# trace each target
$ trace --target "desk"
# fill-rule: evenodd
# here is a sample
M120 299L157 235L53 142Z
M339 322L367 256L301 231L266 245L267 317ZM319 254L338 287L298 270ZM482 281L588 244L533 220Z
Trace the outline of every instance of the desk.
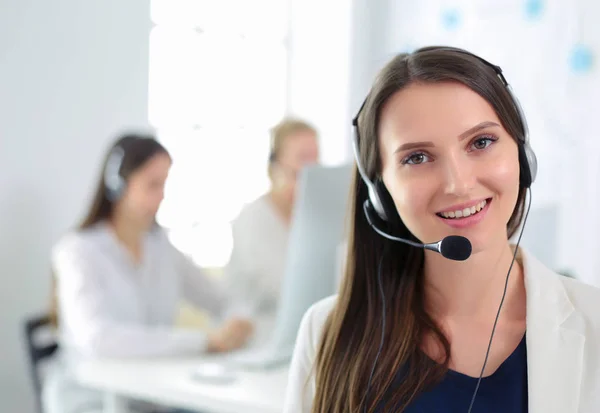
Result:
M238 379L231 384L208 384L195 381L190 377L194 367L202 363L203 359L195 358L172 358L168 359L104 360L85 362L79 365L75 373L78 380L82 384L106 393L107 405L112 406L108 410L112 413L120 410L119 397L127 397L173 407L197 410L213 413L282 413L287 382L288 366L272 369L253 372L240 372Z

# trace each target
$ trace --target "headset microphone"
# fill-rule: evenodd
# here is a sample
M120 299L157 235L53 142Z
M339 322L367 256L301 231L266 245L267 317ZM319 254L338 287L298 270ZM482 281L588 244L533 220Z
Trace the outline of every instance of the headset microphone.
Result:
M418 248L422 248L439 253L445 258L458 261L464 261L470 257L472 250L472 245L468 239L464 237L455 235L448 236L437 242L424 244L393 236L389 234L377 227L371 214L371 210L368 206L368 201L364 201L363 208L367 221L372 228L374 230L380 235L390 240L404 243Z

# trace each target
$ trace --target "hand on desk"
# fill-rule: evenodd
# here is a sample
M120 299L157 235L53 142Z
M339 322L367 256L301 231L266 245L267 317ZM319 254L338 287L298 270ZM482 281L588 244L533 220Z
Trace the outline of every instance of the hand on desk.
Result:
M209 334L207 351L212 352L225 352L237 349L244 345L248 340L253 330L253 325L248 320L238 319L231 319L223 324L219 329Z

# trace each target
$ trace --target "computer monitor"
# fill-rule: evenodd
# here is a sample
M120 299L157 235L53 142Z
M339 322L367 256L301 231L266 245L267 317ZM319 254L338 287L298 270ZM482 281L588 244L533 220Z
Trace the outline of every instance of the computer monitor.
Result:
M298 201L295 207L294 218L291 230L285 275L282 286L275 334L276 342L283 347L293 347L299 325L304 314L312 304L336 292L336 287L338 264L338 247L345 237L352 169L349 165L335 167L314 167L307 169L301 182Z
M298 330L302 317L311 305L337 291L339 264L338 248L344 239L349 209L348 205L353 165L334 166L311 166L304 169L299 178L296 203L293 214L285 270L277 313L271 336L258 348L233 354L229 360L238 366L255 367L265 367L286 362L291 358Z

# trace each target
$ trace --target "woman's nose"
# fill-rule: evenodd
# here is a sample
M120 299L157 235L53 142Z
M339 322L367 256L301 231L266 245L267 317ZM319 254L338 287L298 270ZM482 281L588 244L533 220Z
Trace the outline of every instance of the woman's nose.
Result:
M469 160L460 156L452 156L446 159L444 171L444 177L445 193L451 195L462 197L468 195L474 186L475 178L472 166Z

